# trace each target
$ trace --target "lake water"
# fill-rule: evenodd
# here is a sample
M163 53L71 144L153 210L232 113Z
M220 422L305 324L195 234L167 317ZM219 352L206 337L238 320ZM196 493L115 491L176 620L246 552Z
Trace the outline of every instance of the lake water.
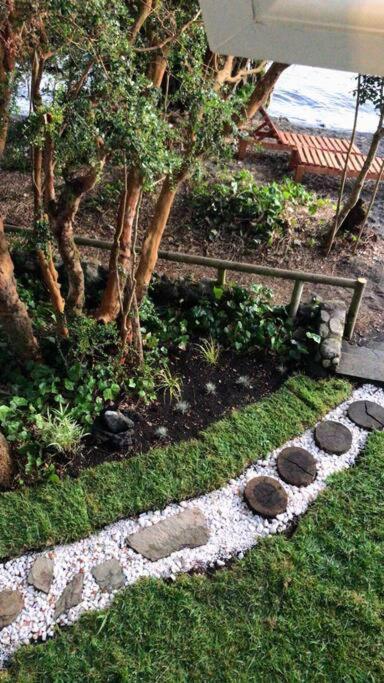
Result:
M353 126L355 106L355 100L353 93L357 84L356 75L346 72L317 68L298 66L294 65L290 67L282 74L272 97L269 113L275 116L283 116L295 123L306 126L323 126L327 128L350 130ZM360 113L358 123L358 130L362 132L373 132L377 126L378 118L373 106L369 105L360 106Z
M356 74L332 70L299 66L294 65L288 68L281 76L273 95L269 111L274 116L283 116L295 123L306 126L322 126L329 128L345 130L352 129L354 116L355 100L353 93L356 86ZM377 125L377 116L372 106L366 105L360 108L358 128L361 132L371 132L375 130ZM22 82L20 86L17 100L20 113L24 115L28 114L29 108L29 94L28 83Z

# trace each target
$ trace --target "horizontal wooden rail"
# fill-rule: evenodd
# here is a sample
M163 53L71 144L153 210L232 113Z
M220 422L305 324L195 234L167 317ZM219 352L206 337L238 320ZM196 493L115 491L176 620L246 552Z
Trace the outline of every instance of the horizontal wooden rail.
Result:
M350 289L354 292L348 313L345 334L348 339L352 338L354 331L366 284L366 278L359 278L355 279L329 275L312 273L301 271L276 268L194 255L160 250L159 259L180 263L198 265L203 267L216 269L218 273L218 283L225 284L226 271L240 272L288 280L294 282L293 290L289 309L292 317L296 316L301 299L305 283L320 284ZM77 245L109 251L113 247L113 242L79 236L75 236L75 241ZM33 230L27 227L5 224L5 230L9 233L19 233L30 234Z

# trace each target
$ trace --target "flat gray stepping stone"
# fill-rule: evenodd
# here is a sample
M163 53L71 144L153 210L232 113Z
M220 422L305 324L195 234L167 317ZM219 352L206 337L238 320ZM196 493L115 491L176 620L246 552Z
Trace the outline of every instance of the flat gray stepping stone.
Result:
M317 471L315 458L307 450L297 447L289 447L281 451L277 459L277 469L280 476L286 483L299 487L307 486L311 484L315 479Z
M362 347L352 346L345 341L343 342L341 360L335 372L340 375L366 380L384 383L384 349L376 348Z
M244 495L245 499L251 510L264 517L269 518L273 518L287 510L288 498L286 491L276 479L270 477L262 476L251 479L247 484L245 488Z
M171 554L184 548L195 548L206 544L209 539L209 531L205 517L198 508L191 508L184 511L128 536L127 543L131 548L151 561L156 561L169 556Z
M54 561L47 557L38 557L33 564L28 576L28 583L32 585L37 589L45 593L49 593L54 577Z
M364 429L372 431L375 430L384 430L384 408L375 402L361 400L351 404L348 409L348 417L358 426Z
M24 607L24 600L21 594L15 590L5 590L0 592L0 630L14 622Z
M349 429L342 424L334 421L324 421L317 426L315 430L315 442L320 449L330 454L341 455L347 452L352 447L352 435Z
M102 591L108 591L110 592L122 588L125 584L125 576L122 568L119 562L115 559L104 561L104 562L92 568L91 572L95 580L98 584Z
M54 618L57 619L62 614L71 608L76 606L82 601L82 595L84 579L84 573L78 573L72 578L63 591L56 604L56 607L54 613Z

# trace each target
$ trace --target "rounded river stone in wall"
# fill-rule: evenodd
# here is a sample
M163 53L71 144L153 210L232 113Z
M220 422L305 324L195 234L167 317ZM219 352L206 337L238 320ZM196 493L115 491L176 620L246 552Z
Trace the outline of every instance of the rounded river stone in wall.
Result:
M244 495L245 499L251 510L264 517L269 518L273 518L286 511L288 502L288 497L286 492L282 486L277 480L266 476L252 478L247 484L245 488Z
M307 450L297 447L289 447L281 451L277 459L277 469L280 476L286 483L299 487L308 486L314 481L317 472L315 459Z
M370 401L363 401L358 401L351 404L348 409L348 416L350 420L360 427L367 430L384 430L384 408L378 404Z
M325 421L318 425L315 430L315 441L318 447L329 454L341 455L347 452L352 447L352 435L349 429L342 424L334 421Z

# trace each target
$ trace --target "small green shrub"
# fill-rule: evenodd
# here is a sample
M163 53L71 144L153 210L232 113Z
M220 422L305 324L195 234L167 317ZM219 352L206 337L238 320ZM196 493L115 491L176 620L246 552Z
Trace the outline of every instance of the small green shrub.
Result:
M314 214L317 209L317 201L314 195L306 190L303 186L286 177L281 183L274 182L263 185L256 183L251 173L247 171L241 171L231 174L225 174L217 181L213 182L205 180L194 187L191 196L193 222L198 225L207 227L211 237L215 237L221 229L235 231L243 236L249 236L257 241L272 243L277 236L283 236L289 226L289 219L286 211L287 207L307 206L310 213Z

